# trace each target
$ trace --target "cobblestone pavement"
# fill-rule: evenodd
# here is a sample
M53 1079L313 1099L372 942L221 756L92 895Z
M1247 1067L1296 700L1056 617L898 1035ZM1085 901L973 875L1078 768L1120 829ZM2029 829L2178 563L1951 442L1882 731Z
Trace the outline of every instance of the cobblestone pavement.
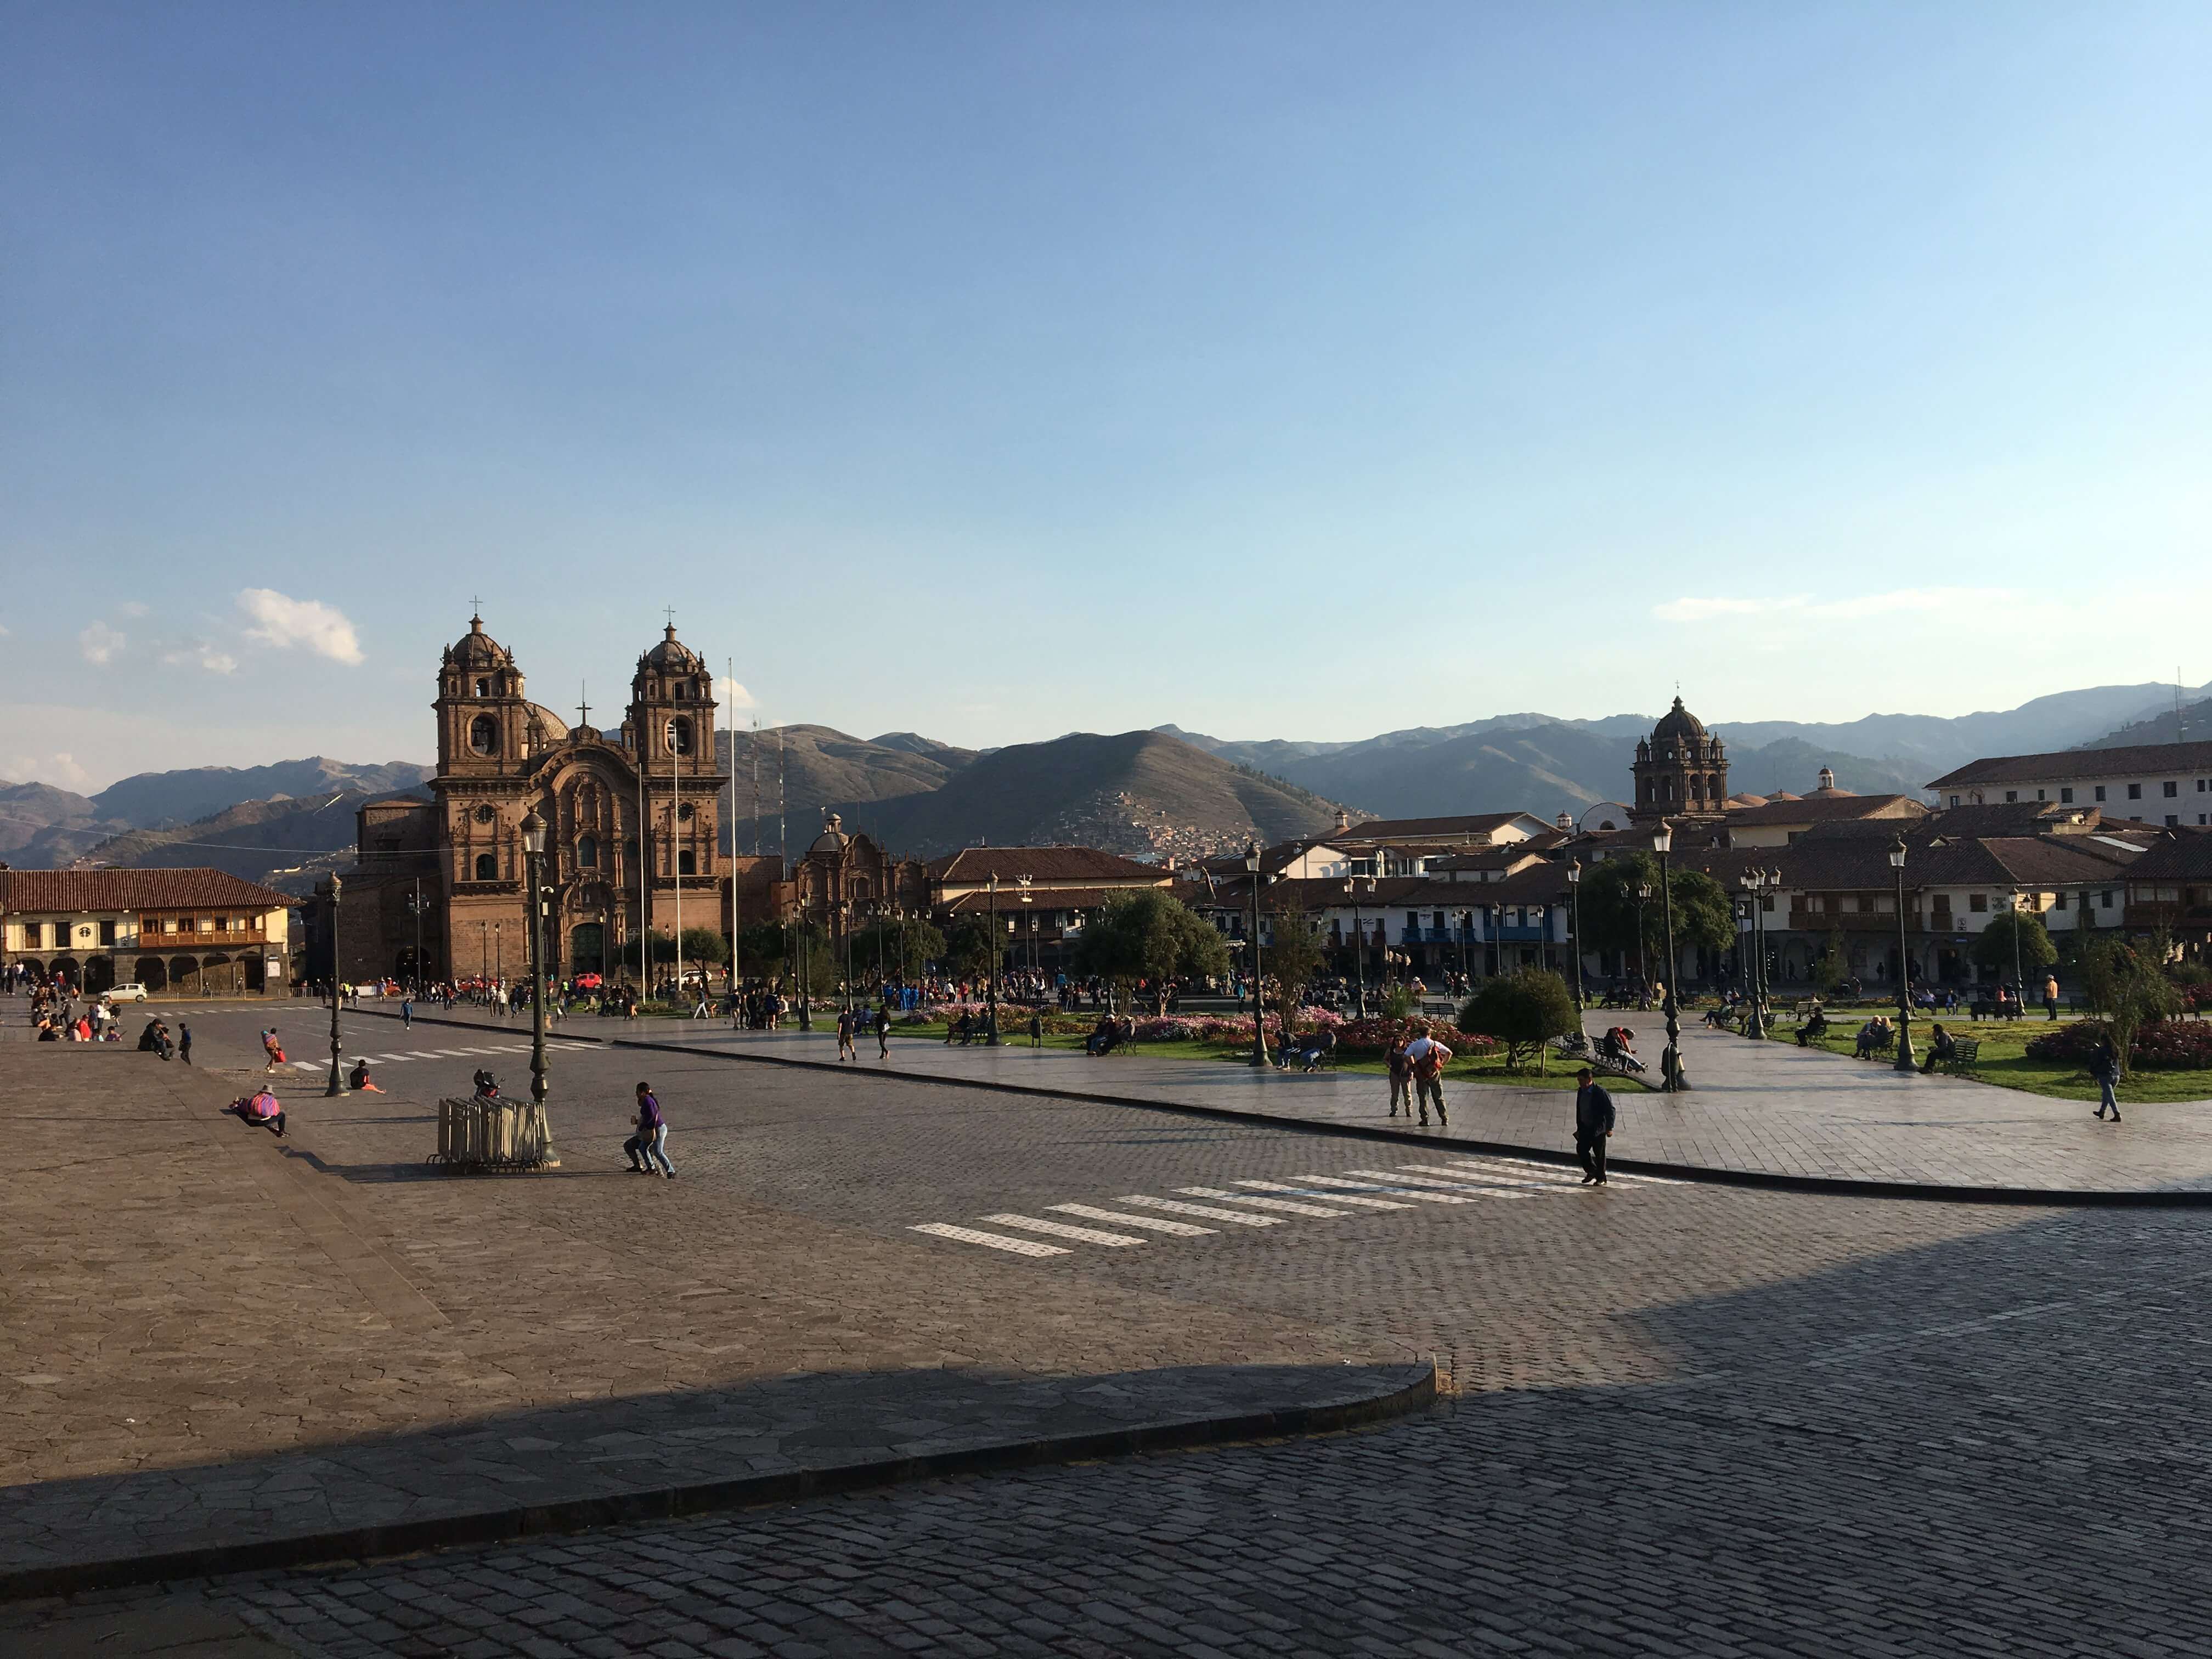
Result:
M1899 1074L1886 1066L1692 1026L1682 1033L1685 1063L1694 1089L1679 1097L1621 1090L1616 1157L1691 1167L1870 1182L2062 1190L2212 1189L2212 1102L2130 1103L2124 1127L2098 1121L2087 1106L1958 1078ZM1140 1053L1096 1060L1065 1049L959 1048L923 1039L894 1040L889 1067L914 1075L986 1080L1259 1114L1317 1123L1387 1126L1387 1090L1379 1076L1261 1073L1226 1062L1148 1059ZM1555 1091L1461 1084L1449 1090L1451 1124L1436 1137L1564 1154L1572 1150L1571 1102ZM565 1035L834 1062L834 1037L827 1032L735 1033L724 1023L576 1018L560 1028ZM1662 1039L1656 1016L1591 1013L1590 1030L1628 1020L1654 1065ZM880 1069L872 1039L862 1045L861 1069ZM365 1043L380 1016L370 1012L356 1022ZM455 1018L497 1026L462 1009Z
M1498 1360L1429 1417L1364 1433L969 1479L702 1520L356 1567L254 1576L100 1601L0 1610L0 1634L42 1635L97 1610L178 1603L234 1614L306 1656L716 1656L910 1653L1232 1656L1298 1654L2161 1655L2212 1651L2200 1316L2212 1254L2187 1216L1990 1212L1702 1189L1642 1201L1498 1206L1500 1218L1547 1222L1541 1247L1335 1251L1309 1267L1304 1296L1391 1323L1444 1326ZM1000 1270L1034 1284L1066 1264L1006 1259Z

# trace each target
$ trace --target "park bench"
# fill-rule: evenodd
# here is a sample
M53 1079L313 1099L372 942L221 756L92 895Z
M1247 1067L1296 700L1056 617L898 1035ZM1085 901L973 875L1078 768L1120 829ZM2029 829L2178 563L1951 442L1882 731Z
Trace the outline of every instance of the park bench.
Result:
M1954 1039L1952 1056L1940 1062L1941 1069L1953 1075L1966 1075L1976 1070L1981 1042L1979 1039Z
M1557 1059L1578 1065L1588 1065L1595 1072L1616 1077L1632 1078L1637 1075L1637 1068L1601 1054L1586 1036L1577 1035L1553 1037L1549 1045Z
M1855 1041L1854 1048L1855 1056L1870 1058L1894 1054L1894 1030L1884 1030L1873 1034L1870 1040Z

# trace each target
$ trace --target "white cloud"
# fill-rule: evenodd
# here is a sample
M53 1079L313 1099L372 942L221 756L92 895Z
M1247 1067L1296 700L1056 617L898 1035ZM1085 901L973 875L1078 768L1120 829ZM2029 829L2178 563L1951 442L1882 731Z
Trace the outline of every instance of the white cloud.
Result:
M95 621L78 634L82 654L86 661L95 665L104 665L111 662L126 643L126 636L103 622Z
M1950 612L1978 619L1991 607L2019 605L2025 596L2010 589L1927 586L1817 600L1803 594L1768 598L1685 597L1655 606L1651 615L1662 621L1692 623L1731 617L1784 615L1818 619L1849 619L1908 612Z
M162 658L163 664L175 666L197 665L210 672L225 676L234 672L238 665L237 659L204 641L192 640L180 648L165 653Z
M4 624L0 624L0 637L4 637L9 636L9 631Z
M81 791L90 781L88 772L68 752L58 752L44 757L18 755L12 757L8 767L10 775L28 781L41 782L73 791Z
M121 613L127 617L136 618L144 617L149 613L149 607L143 602L129 601L122 604L118 608Z
M723 676L715 680L714 695L719 703L725 710L749 710L757 707L757 699L745 687L730 677Z
M257 588L243 590L237 598L240 607L252 621L246 637L281 648L304 647L329 659L349 665L358 665L363 659L354 626L339 611L317 601L294 599L270 589Z

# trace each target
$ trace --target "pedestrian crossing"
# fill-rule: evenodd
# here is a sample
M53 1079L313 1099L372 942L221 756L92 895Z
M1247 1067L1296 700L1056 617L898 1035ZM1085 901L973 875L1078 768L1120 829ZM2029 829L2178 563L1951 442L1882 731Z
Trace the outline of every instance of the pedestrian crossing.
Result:
M434 1050L396 1050L382 1054L347 1054L343 1058L345 1064L364 1060L373 1066L408 1063L427 1060L476 1058L529 1054L532 1045L527 1042ZM299 1059L287 1061L289 1068L303 1072L327 1072L329 1063L326 1053L321 1059ZM592 1052L598 1045L550 1039L545 1045L549 1051Z
M1006 1211L981 1216L973 1224L936 1222L912 1224L909 1231L966 1245L1037 1259L1078 1255L1083 1247L1120 1250L1167 1240L1221 1237L1247 1229L1320 1222L1381 1211L1413 1212L1428 1206L1458 1206L1545 1197L1587 1190L1575 1168L1529 1158L1465 1156L1444 1158L1389 1169L1357 1168L1337 1173L1274 1179L1237 1178L1218 1185L1173 1188L1174 1198L1134 1194L1095 1202L1062 1202L1044 1206L1042 1216ZM1686 1184L1662 1177L1612 1175L1607 1187L1627 1189Z

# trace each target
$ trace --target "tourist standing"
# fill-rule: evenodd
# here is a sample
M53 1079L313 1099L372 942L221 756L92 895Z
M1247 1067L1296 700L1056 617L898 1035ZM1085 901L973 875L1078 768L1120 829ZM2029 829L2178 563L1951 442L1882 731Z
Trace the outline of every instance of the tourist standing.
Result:
M2048 1020L2055 1022L2058 1017L2059 987L2054 974L2048 974L2043 989L2043 998Z
M1389 1116L1396 1118L1401 1103L1409 1119L1413 1115L1411 1091L1412 1070L1405 1041L1401 1039L1393 1043L1386 1057L1386 1069L1389 1079L1390 1104Z
M183 1063L189 1065L191 1061L192 1036L188 1024L180 1018L179 1030L179 1055Z
M1585 1171L1583 1185L1607 1185L1606 1161L1607 1142L1615 1125L1615 1108L1608 1092L1595 1080L1593 1071L1586 1066L1578 1071L1575 1109L1575 1142L1577 1160Z
M400 1005L400 1011L403 1022L403 1029L411 1029L412 993L409 992L402 994Z

